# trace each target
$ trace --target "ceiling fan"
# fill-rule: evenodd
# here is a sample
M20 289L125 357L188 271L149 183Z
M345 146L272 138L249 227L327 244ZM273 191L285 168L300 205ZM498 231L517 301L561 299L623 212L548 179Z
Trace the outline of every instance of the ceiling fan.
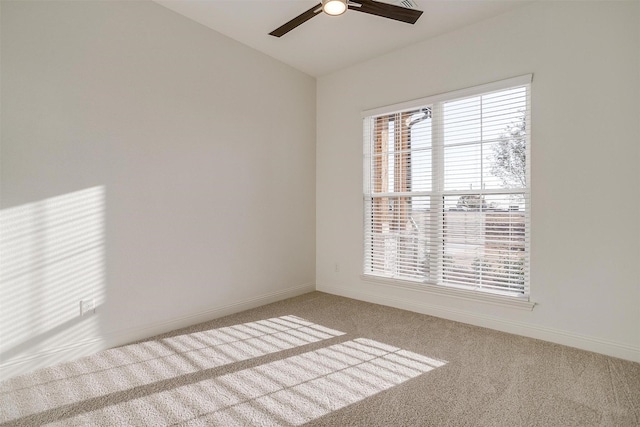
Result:
M373 0L322 0L322 2L284 24L269 34L276 37L280 37L322 12L333 16L342 15L347 9L379 16L411 24L416 22L423 12L419 10L402 7L391 4Z

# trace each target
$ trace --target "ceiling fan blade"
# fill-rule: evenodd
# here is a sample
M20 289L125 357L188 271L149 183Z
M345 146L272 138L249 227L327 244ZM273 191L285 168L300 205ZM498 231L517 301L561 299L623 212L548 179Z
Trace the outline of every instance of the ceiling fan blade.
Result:
M349 9L352 10L379 16L407 23L414 24L422 14L423 12L419 10L407 8L386 3L370 0L354 0L355 3L360 3L360 7L349 5Z
M280 27L273 31L268 34L276 37L280 37L322 12L322 4L320 3L298 16L294 18Z

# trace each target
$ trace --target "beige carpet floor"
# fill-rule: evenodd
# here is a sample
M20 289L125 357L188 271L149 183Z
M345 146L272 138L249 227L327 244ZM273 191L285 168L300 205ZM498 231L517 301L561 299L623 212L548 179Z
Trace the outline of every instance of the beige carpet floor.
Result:
M640 364L428 316L315 292L187 328L0 382L0 426L74 425L99 426L246 426L293 425L334 426L640 426Z

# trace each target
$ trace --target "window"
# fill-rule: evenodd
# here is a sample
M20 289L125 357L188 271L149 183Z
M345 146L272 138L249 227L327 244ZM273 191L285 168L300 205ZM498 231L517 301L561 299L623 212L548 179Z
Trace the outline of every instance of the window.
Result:
M530 191L530 75L459 91L365 112L364 125L364 271L365 275L502 294L528 298L529 279Z

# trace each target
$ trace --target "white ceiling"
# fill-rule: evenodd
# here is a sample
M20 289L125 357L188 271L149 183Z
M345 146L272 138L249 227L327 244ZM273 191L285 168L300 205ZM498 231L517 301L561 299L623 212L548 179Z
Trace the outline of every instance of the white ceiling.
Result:
M313 76L320 76L406 46L494 16L526 4L529 0L413 0L419 10L424 10L423 14L415 25L406 24L372 15L351 11L337 17L320 14L280 38L267 35L271 31L317 4L321 0L153 0L174 11ZM387 0L385 2L399 4L401 0Z

